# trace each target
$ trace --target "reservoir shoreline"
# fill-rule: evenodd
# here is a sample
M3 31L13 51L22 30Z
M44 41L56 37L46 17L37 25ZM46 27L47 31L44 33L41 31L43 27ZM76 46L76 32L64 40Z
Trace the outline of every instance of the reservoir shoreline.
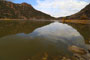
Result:
M15 21L20 20L18 21L22 20L23 22L23 20L34 21L49 21L53 22L54 21L58 21L64 23L74 23L78 24L76 23L83 24L90 24L90 20L46 20L42 19L38 20L34 19L0 19L0 21L1 21L5 20L3 21L7 20L5 21L12 20L17 20Z

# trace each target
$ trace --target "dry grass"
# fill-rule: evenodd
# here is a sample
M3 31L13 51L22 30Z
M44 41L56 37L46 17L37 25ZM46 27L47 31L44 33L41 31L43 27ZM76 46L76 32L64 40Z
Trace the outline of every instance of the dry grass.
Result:
M66 23L64 22L69 23L75 23L86 24L90 24L90 20L61 20L61 22L62 22Z

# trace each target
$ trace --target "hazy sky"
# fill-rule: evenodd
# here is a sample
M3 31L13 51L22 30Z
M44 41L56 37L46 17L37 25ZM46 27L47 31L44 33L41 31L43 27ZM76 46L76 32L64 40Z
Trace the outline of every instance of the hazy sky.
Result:
M90 3L90 0L11 0L16 3L28 2L26 3L30 4L36 9L51 15L52 16L56 17L67 16L75 13L79 11L83 8L88 4Z

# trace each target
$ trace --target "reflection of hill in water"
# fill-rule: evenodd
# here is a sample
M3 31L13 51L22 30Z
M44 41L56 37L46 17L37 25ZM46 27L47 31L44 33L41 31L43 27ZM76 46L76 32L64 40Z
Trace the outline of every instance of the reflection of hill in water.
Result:
M49 24L51 22L42 22L36 21L38 22L30 21L0 21L0 37L7 36L7 35L11 35L19 33L26 33L27 34L31 32L35 29L42 26Z
M90 38L90 25L89 24L85 25L86 24L68 24L70 25L78 31L84 38L87 44L88 42L89 44Z

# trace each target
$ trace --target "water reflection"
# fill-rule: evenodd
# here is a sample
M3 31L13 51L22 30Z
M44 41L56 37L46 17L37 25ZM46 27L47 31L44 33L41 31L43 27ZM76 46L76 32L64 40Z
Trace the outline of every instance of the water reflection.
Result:
M75 29L84 37L85 41L86 44L90 44L89 42L90 40L90 24L70 24L69 22L70 27L71 26Z
M30 26L32 28L33 26L34 30L33 28L34 31L31 32L26 34L25 32L20 33L20 32L15 33L17 34L4 35L4 36L0 38L0 48L1 46L0 52L0 56L2 60L25 60L29 58L33 60L40 60L43 55L43 53L48 53L49 57L56 56L62 56L62 55L66 56L70 56L73 54L69 51L68 50L68 46L72 45L76 45L84 48L85 45L84 40L84 39L78 31L69 25L60 23L58 22L52 22L54 23L46 24L45 26L41 26L43 25L45 24L40 24L42 25L36 28L35 30L34 26L35 28L38 23L29 24L24 27ZM30 29L31 28L26 28L25 31L27 30L28 32ZM23 29L22 31L24 31Z
M73 27L75 30L76 28L78 32L83 36L85 41L85 47L86 45L87 49L90 49L90 24L75 24L69 23L69 25Z
M72 44L79 45L83 45L84 44L84 40L82 36L81 36L79 32L70 26L66 24L64 24L57 22L53 22L55 23L52 23L48 25L35 29L32 33L28 34L20 33L22 34L17 34L17 35L25 37L28 37L37 38L35 37L40 38L48 39L48 40L56 43L60 41L66 44Z

